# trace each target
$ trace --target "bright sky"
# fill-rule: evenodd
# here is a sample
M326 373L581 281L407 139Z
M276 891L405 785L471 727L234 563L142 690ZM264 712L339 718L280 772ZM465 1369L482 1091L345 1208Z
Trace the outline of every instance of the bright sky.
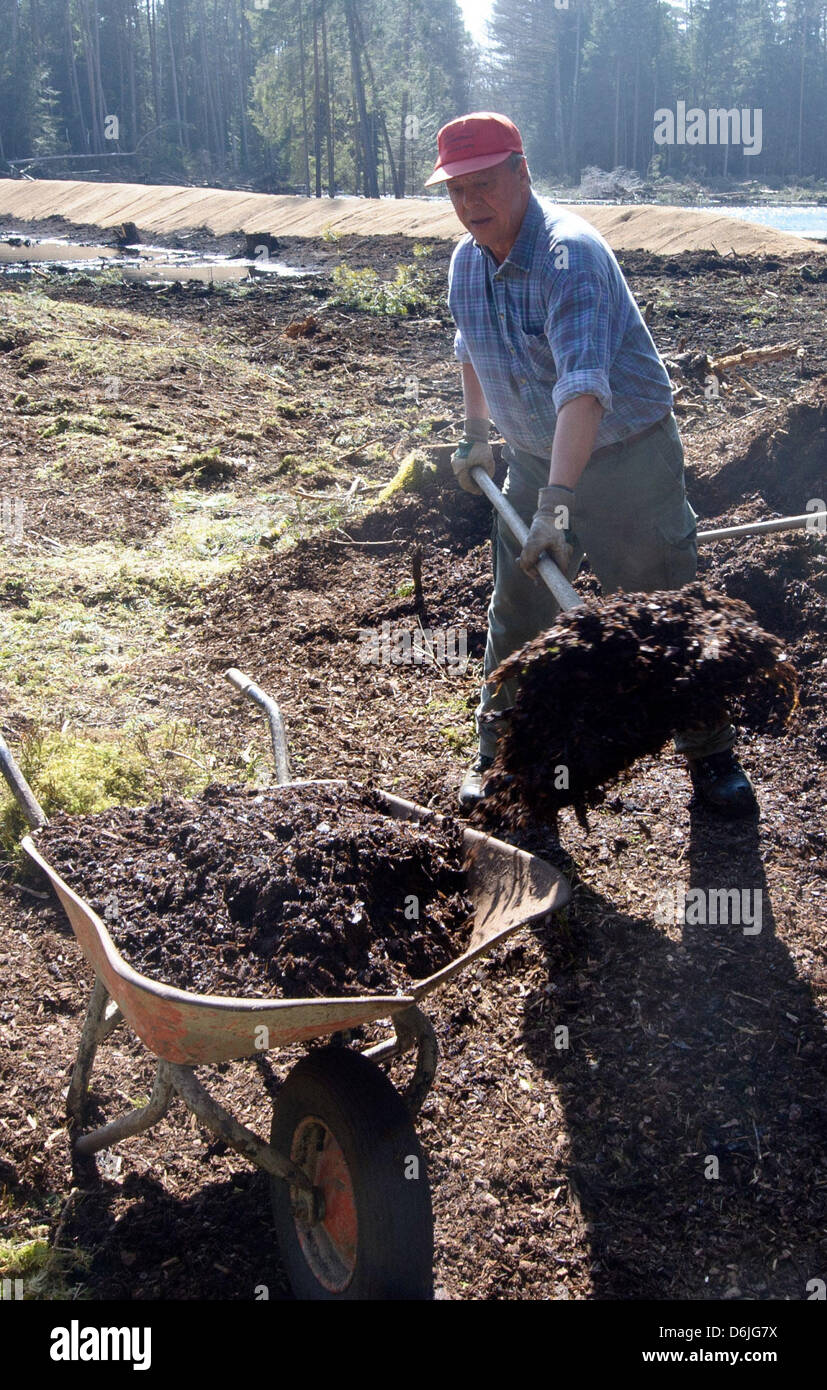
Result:
M486 42L485 24L490 16L493 5L493 0L458 0L466 26L476 41L480 43Z
M493 0L457 0L463 14L465 25L477 42L485 44L487 40L485 29L486 22L490 17L493 6ZM686 0L669 0L670 5L683 11L686 7Z

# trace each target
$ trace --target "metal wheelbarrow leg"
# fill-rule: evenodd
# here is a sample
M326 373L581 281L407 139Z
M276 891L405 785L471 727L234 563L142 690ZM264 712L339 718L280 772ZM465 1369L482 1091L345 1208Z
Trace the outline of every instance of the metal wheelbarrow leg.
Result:
M78 1129L83 1123L90 1079L98 1046L112 1033L123 1017L119 1007L111 1000L105 985L100 977L96 976L82 1031L67 1097L67 1114ZM107 1006L110 1002L113 1006L107 1012Z

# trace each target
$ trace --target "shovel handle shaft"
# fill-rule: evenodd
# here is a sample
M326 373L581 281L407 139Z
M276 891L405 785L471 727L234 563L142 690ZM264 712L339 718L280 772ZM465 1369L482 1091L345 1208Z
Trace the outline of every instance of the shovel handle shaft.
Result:
M470 470L472 478L493 506L519 544L523 546L528 535L528 529L518 514L483 468L478 466ZM541 555L536 568L547 587L563 609L568 609L581 605L584 601L548 555Z
M810 512L799 516L787 517L732 527L720 528L698 532L697 540L706 541L798 529L807 529L823 536L827 527L827 512Z

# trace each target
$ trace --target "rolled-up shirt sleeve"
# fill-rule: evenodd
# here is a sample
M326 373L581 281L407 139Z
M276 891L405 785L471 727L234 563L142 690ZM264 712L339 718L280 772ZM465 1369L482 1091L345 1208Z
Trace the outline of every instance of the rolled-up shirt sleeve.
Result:
M471 358L466 345L461 331L457 322L457 316L453 307L451 294L456 260L462 244L461 242L455 249L452 255L448 271L448 304L456 325L456 329L454 341L454 356L461 363L470 362Z
M575 396L593 394L607 413L612 410L612 395L609 381L611 328L609 286L600 274L562 271L551 299L545 330L554 357L557 379L552 392L553 403L556 411Z
M461 363L471 362L471 358L459 328L457 328L454 340L454 354L457 360Z

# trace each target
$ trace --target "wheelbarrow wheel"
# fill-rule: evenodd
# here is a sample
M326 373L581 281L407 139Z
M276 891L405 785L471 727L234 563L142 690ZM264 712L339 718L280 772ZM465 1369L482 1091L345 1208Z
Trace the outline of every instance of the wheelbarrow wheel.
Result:
M315 1050L296 1065L277 1093L271 1135L272 1146L300 1166L312 1180L316 1191L312 1201L283 1179L271 1179L271 1196L278 1244L296 1298L331 1301L371 1299L428 1299L433 1293L433 1222L430 1193L421 1149L408 1112L399 1094L376 1064L347 1048L331 1047Z

